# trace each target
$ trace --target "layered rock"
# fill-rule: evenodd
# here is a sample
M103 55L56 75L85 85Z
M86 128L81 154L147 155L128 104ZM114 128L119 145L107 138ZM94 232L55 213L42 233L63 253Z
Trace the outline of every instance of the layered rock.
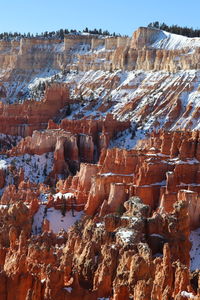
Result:
M58 125L51 121L49 122L48 127L50 129L62 129L66 131L68 131L75 134L80 133L78 134L91 135L93 138L93 140L97 145L100 149L108 147L110 139L112 139L118 132L123 131L128 128L130 127L130 121L118 121L118 120L114 118L112 114L107 114L105 118L105 119L94 120L92 119L70 120L66 119L62 120L60 125ZM84 137L80 137L80 144L82 139L84 139Z
M25 137L32 134L34 130L45 129L49 120L53 118L66 103L69 98L68 88L64 85L54 84L46 88L45 97L41 102L33 101L26 101L21 104L16 104L8 105L1 103L0 110L0 118L1 124L0 129L1 133L12 135Z
M197 104L199 92L199 72L180 72L175 75L165 71L152 73L138 72L103 72L99 71L119 69L128 70L173 70L198 68L198 41L194 41L193 52L184 46L190 44L192 40L185 40L183 46L173 48L166 40L166 34L155 29L139 28L134 34L132 38L118 37L101 38L87 35L67 36L63 44L54 40L21 40L21 42L0 42L0 61L4 67L23 68L22 73L30 71L30 62L32 58L34 68L43 68L47 63L47 52L49 52L49 66L53 65L66 71L75 70L74 75L70 74L71 100L67 84L60 84L47 87L43 101L26 101L22 104L8 105L2 104L0 110L0 131L9 134L27 136L9 151L3 151L13 145L12 139L6 146L6 136L1 136L2 153L10 157L1 156L0 185L2 195L0 202L0 293L2 300L26 300L83 299L88 300L107 298L114 300L143 299L199 299L199 271L191 273L189 269L193 257L190 248L189 236L191 231L200 227L200 209L199 205L200 183L199 131L161 131L152 133L148 139L139 142L137 148L130 150L115 148L108 148L115 140L126 137L126 142L136 139L139 129L164 126L172 130L176 128L198 128L199 109ZM24 170L13 165L10 158L17 159L23 154L48 156L48 152L54 152L52 172L44 175L41 184L24 181L28 167L27 163ZM1 81L0 97L5 100L10 94ZM99 72L84 75L77 72L97 69ZM70 118L66 118L66 109L59 111L67 104ZM6 74L8 80L12 80L13 72ZM169 34L167 41L173 38ZM7 57L4 52L11 52ZM68 229L70 223L75 225ZM35 59L38 54L38 63Z

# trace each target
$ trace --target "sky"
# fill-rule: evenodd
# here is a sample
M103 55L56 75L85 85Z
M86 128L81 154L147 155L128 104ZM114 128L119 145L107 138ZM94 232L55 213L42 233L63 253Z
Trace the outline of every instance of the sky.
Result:
M86 26L90 29L100 29L131 36L134 30L141 26L146 26L151 22L155 21L164 22L168 25L177 24L177 25L191 27L200 29L200 17L199 19L200 4L200 0L161 0L96 0L55 0L0 0L1 13L0 22L0 32L7 32L36 33L40 33L46 31L53 31L61 28L66 29L72 29L83 30Z

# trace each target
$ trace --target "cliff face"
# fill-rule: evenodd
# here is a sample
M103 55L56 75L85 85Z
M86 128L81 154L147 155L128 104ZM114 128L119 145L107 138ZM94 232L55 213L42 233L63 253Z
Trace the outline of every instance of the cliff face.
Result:
M79 119L88 116L98 119L104 118L108 112L114 114L116 118L124 121L129 120L135 122L137 127L145 131L164 127L168 129L198 129L199 109L198 105L199 91L199 38L192 39L171 34L159 30L140 27L133 35L131 39L126 37L108 38L81 35L73 36L66 36L64 42L53 40L24 39L19 42L10 42L0 41L2 61L0 65L1 82L0 87L0 98L4 104L1 109L2 121L1 132L9 134L24 136L31 135L33 130L46 128L46 124L50 118L55 117L55 113L65 105L69 105L59 115L60 120L70 114L70 119ZM5 57L8 55L16 56L17 61L21 59L27 60L19 64L4 65L4 61L11 61ZM57 82L59 86L50 88L52 96L45 95L45 87L53 82ZM63 120L62 127L70 126L68 121ZM15 117L15 111L24 117ZM6 120L8 115L10 119L10 126ZM33 104L31 99L36 99L37 103ZM102 143L105 143L105 137L102 137ZM49 101L44 99L52 99L51 106ZM8 104L17 102L14 106ZM55 67L55 59L58 63Z
M46 88L44 99L40 103L34 100L26 101L22 104L14 104L8 105L1 103L0 110L0 132L5 134L25 137L26 136L32 135L33 131L39 129L43 129L47 128L48 121L58 113L60 109L64 107L69 99L69 93L66 85L60 85L54 84Z
M63 51L64 46L61 40L56 40L50 41L52 40L26 39L22 39L19 41L6 41L0 40L0 60L2 68L7 69L20 69L28 71L34 72L34 69L43 68L43 70L47 66L54 68L58 66L59 62L58 61L59 53Z
M200 207L199 203L200 189L199 81L199 39L191 39L174 35L155 29L141 27L131 37L99 37L92 35L67 35L63 42L55 40L24 39L20 41L0 41L0 138L0 300L43 300L84 299L135 300L200 299L200 253L199 249Z
M0 60L1 90L0 97L4 102L8 101L15 102L20 100L22 95L28 93L27 84L32 84L36 77L46 77L53 76L61 71L66 75L69 72L85 72L93 70L111 71L120 70L128 71L139 70L154 71L163 70L171 72L177 72L180 70L195 70L199 68L199 51L200 43L198 38L186 38L171 34L155 29L141 27L134 32L132 38L124 37L108 37L80 35L67 35L63 41L59 40L23 39L19 41L0 41ZM18 85L11 85L13 81L18 82Z

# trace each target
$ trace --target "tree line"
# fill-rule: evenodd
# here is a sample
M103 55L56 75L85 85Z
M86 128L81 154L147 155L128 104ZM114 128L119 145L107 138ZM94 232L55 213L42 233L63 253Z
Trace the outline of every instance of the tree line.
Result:
M7 40L25 38L30 38L49 39L64 39L64 36L68 34L79 34L86 33L99 35L110 36L119 36L121 35L115 33L110 33L108 30L96 29L91 30L86 27L82 32L75 29L67 30L69 29L60 29L56 31L46 31L39 34L38 33L34 34L30 33L31 32L26 33L12 32L6 32L0 33L0 39L3 40Z
M153 23L148 24L148 27L153 28L155 28L163 30L168 32L185 36L190 37L200 37L200 29L195 29L187 27L182 27L177 25L173 25L169 26L164 23L161 23L157 21L155 22L151 22Z

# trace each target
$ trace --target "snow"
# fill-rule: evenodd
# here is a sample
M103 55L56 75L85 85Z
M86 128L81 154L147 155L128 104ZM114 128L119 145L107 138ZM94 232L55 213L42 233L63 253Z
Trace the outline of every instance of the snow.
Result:
M149 236L154 237L160 237L158 238L164 239L164 237L162 235L158 234L152 234Z
M191 38L175 34L160 30L158 30L157 38L155 42L152 44L151 45L152 48L161 49L174 50L178 50L188 48L188 49L192 54L191 50L200 47L200 38Z
M7 164L5 160L0 160L0 169L6 169L7 168Z
M138 218L131 216L125 216L127 215L123 216L122 215L121 219L124 220L122 219L127 220L129 221L131 225L134 225L136 221L137 223L138 219Z
M184 191L185 193L194 194L195 194L195 192L190 190L183 189L180 191Z
M183 82L186 86L193 85L193 89L188 90L183 88L183 93L180 92L180 99L182 103L182 111L176 122L172 125L172 129L187 128L188 124L194 129L200 129L200 121L194 119L192 115L199 106L200 94L197 89L200 83L200 72L193 70L184 70L173 74L166 71L124 71L118 70L111 73L107 71L99 70L95 71L91 70L86 72L80 72L72 71L65 74L57 70L51 69L47 69L41 72L24 85L24 91L27 91L30 96L41 82L49 82L54 81L67 83L70 87L71 98L77 98L81 92L83 99L83 103L77 103L71 106L72 112L68 119L76 119L80 114L86 117L92 116L97 119L101 117L105 117L108 112L113 113L116 118L123 121L124 120L130 119L132 123L131 128L117 135L110 143L110 147L117 147L131 149L136 146L137 142L141 139L145 138L147 134L156 129L162 128L170 119L168 115L173 107L168 108L164 106L159 110L159 106L164 103L172 88L178 89ZM122 112L125 105L137 98L139 96L139 100L135 104L133 109L124 113ZM120 82L111 89L105 87L107 81L111 81L118 76ZM150 106L152 111L148 115L145 120L141 118L142 112L146 105ZM183 117L187 106L191 105L193 109L187 118ZM103 112L98 109L102 104L109 107L107 111ZM138 121L142 124L136 129L135 125ZM95 90L90 88L95 85ZM38 94L38 100L41 98ZM155 85L159 82L159 85Z
M72 211L67 211L64 217L63 215L62 215L60 210L57 210L53 208L48 208L47 211L46 219L49 220L50 224L50 231L51 229L54 233L58 233L60 230L64 229L66 232L76 221L80 220L83 215L83 211L77 212L78 211L74 211L74 214L75 216L72 215Z
M35 92L40 82L45 82L49 81L50 82L58 72L58 70L57 69L45 68L41 70L34 70L34 74L28 71L21 73L12 70L12 75L14 79L12 83L4 81L3 86L4 86L6 90L7 96L6 98L0 98L0 100L4 103L8 103L10 104L15 103L22 102L25 100L23 99L29 100L33 98L37 101L40 101L43 94L38 91L37 92L37 96ZM3 75L0 69L0 79L1 77L1 73L3 76L7 76L4 74ZM9 74L9 70L7 70L8 75ZM18 95L20 94L21 96Z
M193 294L185 291L182 291L181 294L181 296L189 299L194 299L195 297Z
M48 198L50 194L41 193L39 197L39 200L43 203L47 203L48 202Z
M110 141L110 143L109 147L112 148L125 148L128 150L132 149L137 145L138 141L139 141L146 138L144 130L137 130L134 137L132 137L132 132L130 132L130 129L127 129L126 131L120 132L118 136Z
M118 236L119 236L124 243L129 243L132 235L133 235L133 231L131 230L129 230L125 228L122 228L118 230L116 234Z
M104 223L102 222L98 222L97 224L96 222L96 227L99 228L104 226Z
M59 231L63 229L66 231L77 221L80 220L83 215L83 211L78 212L74 210L74 216L72 215L72 211L67 211L64 217L63 215L62 215L60 210L56 210L55 208L46 208L46 205L42 204L41 204L38 210L35 214L33 220L32 228L32 232L34 235L39 234L42 232L42 225L45 218L49 221L50 228L54 233L58 233Z
M188 165L199 164L199 161L195 158L191 159L187 159L184 161L180 159L177 157L175 158L166 160L162 160L161 162L166 164L177 165L181 165L186 164Z
M195 229L197 230L191 231L190 238L190 242L192 243L192 247L190 251L190 269L191 271L195 271L196 269L200 269L200 228Z
M40 205L39 209L38 210L35 214L33 220L32 229L32 233L35 235L40 234L42 231L42 225L44 220L45 214L45 207L47 206L43 205Z
M3 208L8 208L10 206L6 205L2 205L1 203L0 208L0 209Z
M155 253L153 256L153 258L159 257L163 257L163 254L161 253Z
M116 176L133 176L134 174L133 173L129 174L121 174L109 172L107 173L102 173L98 175L106 177L113 176L113 175Z
M112 72L100 70L96 71L92 70L85 72L72 70L65 73L52 68L47 68L42 70L38 70L33 74L28 74L22 79L21 75L17 74L12 87L9 82L4 82L7 92L9 101L14 102L18 101L17 95L21 90L29 100L33 95L37 102L41 100L43 91L40 93L38 89L39 84L43 82L62 82L67 83L70 87L70 95L72 99L77 99L81 92L84 102L71 105L72 112L68 119L76 119L81 115L87 117L93 116L95 119L104 118L107 113L113 113L118 120L131 120L131 128L119 134L110 141L110 148L117 147L131 149L137 145L138 141L146 137L150 132L164 127L166 123L170 121L170 113L176 103L175 100L173 105L165 105L166 99L171 96L172 91L177 92L182 105L180 114L170 129L190 128L200 130L200 125L199 118L194 119L193 115L200 105L200 94L198 87L200 84L200 70L183 70L175 73L171 73L166 71L147 71L139 70L127 71L117 70ZM200 39L193 39L158 31L158 35L156 41L151 47L162 47L179 49L186 46L191 47L190 51L199 44ZM82 54L90 55L95 54L98 62L104 64L108 61L102 60L105 56L103 52L109 52L102 46L92 51L88 45L82 45L71 52L75 66L79 63ZM149 107L149 112L147 116L143 117L145 105ZM124 107L132 103L134 107L124 111ZM101 105L109 107L105 112L100 109ZM57 44L58 51L62 51L62 44ZM108 83L116 82L111 88L107 88ZM186 110L190 105L191 111L186 116ZM0 70L0 77L5 75L4 70ZM183 89L179 92L179 88L183 83ZM136 129L136 123L140 124ZM95 85L95 89L91 88Z
M142 185L142 187L156 186L165 186L166 185L166 181L164 180L160 182L156 182L148 185Z
M44 182L45 179L48 174L52 171L53 163L53 154L54 153L51 152L40 155L32 155L26 154L19 156L8 157L5 155L0 155L0 168L3 169L8 170L9 164L17 168L15 169L23 168L24 170L24 176L25 180L29 180L32 182L37 183ZM6 180L6 184L13 184L14 181L13 176L11 172L7 172Z
M72 288L70 287L64 287L64 289L70 293L72 292Z
M72 193L67 193L61 194L63 193L60 192L56 193L54 196L53 194L54 200L58 200L56 199L58 198L62 199L61 198L67 199L72 197L75 195Z
M0 133L0 140L6 141L10 146L14 146L18 143L19 143L22 138L21 136L14 136L6 134Z

